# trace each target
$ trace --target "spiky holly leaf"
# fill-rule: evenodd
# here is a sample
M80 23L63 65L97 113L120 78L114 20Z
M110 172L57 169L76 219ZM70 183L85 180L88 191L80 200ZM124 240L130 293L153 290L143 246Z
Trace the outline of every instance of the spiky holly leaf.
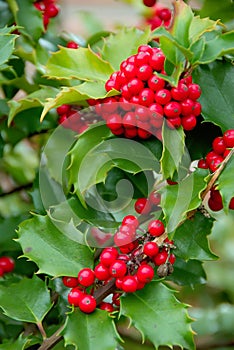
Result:
M176 255L181 258L187 261L190 259L205 260L213 260L217 259L217 256L211 252L208 241L207 237L211 232L213 224L213 219L209 219L199 212L197 212L193 218L184 222L175 232L174 238L176 242Z
M181 181L177 184L173 185L168 185L164 187L160 190L162 198L161 203L162 208L165 216L165 220L167 224L168 234L176 229L180 222L186 218L186 213L197 208L201 204L201 200L200 196L201 192L205 189L207 185L206 180L207 174L208 176L208 171L203 169L198 169L186 177Z
M231 159L230 159L221 173L217 181L218 184L217 189L219 189L221 193L223 202L224 210L227 211L228 209L231 198L234 197L233 181L234 167L234 157L232 154Z
M105 82L114 71L109 62L105 61L90 49L80 47L79 50L70 49L65 47L61 47L59 51L53 53L46 66L46 74L49 78L62 79L79 79L85 81L101 81Z
M10 26L12 27L5 27L0 29L0 71L2 67L3 69L7 68L4 65L10 58L14 50L15 46L15 41L17 37L17 35L11 33L15 28L15 26Z
M72 313L68 315L66 322L65 327L62 333L64 337L65 341L65 345L74 345L75 349L90 350L88 349L103 350L115 350L117 345L117 333L114 322L106 311L99 310L95 310L92 314L88 314L82 313L79 309L75 309Z
M175 172L178 171L179 165L181 161L185 151L185 135L183 130L181 127L178 129L170 129L164 122L162 135L163 137L163 151L161 161L161 170L163 175L165 179L172 178Z
M171 275L167 277L167 279L179 285L184 286L189 286L193 288L198 284L205 284L206 282L206 275L201 262L197 260L191 260L185 261L177 257L174 265L173 266L174 270L172 274ZM175 253L176 255L176 250Z
M50 299L50 294L44 282L38 277L34 275L31 279L25 277L17 283L14 283L8 286L0 285L0 304L3 311L7 316L16 320L38 324L40 324L52 306Z
M19 239L17 240L20 244L23 250L24 256L35 262L39 268L39 273L45 273L54 276L76 276L78 271L82 268L87 267L91 267L93 263L93 259L92 254L88 247L84 244L80 244L66 237L66 235L61 232L59 225L55 225L48 216L43 216L35 215L33 218L25 221L20 224L18 232Z
M31 338L29 337L25 337L21 335L16 339L18 340L8 342L4 342L4 344L0 345L0 350L23 350L27 348L31 343Z
M108 38L104 39L104 45L101 54L102 58L110 63L115 70L119 70L121 62L130 56L136 53L139 46L143 44L147 44L150 40L150 30L151 29L147 28L143 31L136 28L122 28L115 34L111 34Z
M229 129L234 128L234 120L233 116L234 110L234 101L232 91L232 83L234 79L234 72L232 64L226 61L216 61L208 65L204 65L197 67L193 74L194 81L200 85L202 92L201 96L199 100L202 106L202 114L205 120L205 121L209 121L221 127L223 132Z
M191 350L194 349L193 334L191 327L191 320L188 315L186 305L179 302L175 297L173 291L163 284L156 281L153 281L147 285L141 290L133 294L129 294L121 297L121 305L120 314L129 318L132 325L138 329L142 335L143 340L148 339L153 343L156 349L160 346L166 345L170 347L177 346Z

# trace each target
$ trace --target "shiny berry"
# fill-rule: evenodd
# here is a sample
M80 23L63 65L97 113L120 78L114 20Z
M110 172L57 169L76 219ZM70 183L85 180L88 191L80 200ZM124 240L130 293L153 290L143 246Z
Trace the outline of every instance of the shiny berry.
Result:
M136 216L132 215L128 215L124 217L122 221L122 225L134 225L136 229L139 225L139 222Z
M191 114L192 115L188 115L181 118L181 122L182 126L184 129L184 130L189 131L195 128L196 124L197 124L197 120L195 116Z
M230 129L230 130L225 131L223 135L223 139L225 144L227 148L233 148L234 146L234 129Z
M155 256L159 252L159 248L156 242L146 242L144 245L143 249L143 253L148 256L151 257Z
M78 49L79 47L79 46L76 42L72 41L69 41L66 46L68 48L74 49Z
M143 4L148 7L152 7L156 4L156 0L143 0Z
M64 276L62 279L63 283L65 286L70 288L77 287L78 285L78 279L74 277Z
M171 94L169 90L165 89L160 89L162 90L157 91L155 95L155 101L160 104L162 105L166 105L169 101L170 103L171 98Z
M129 293L133 293L137 290L137 286L138 286L137 282L134 276L125 276L122 281L121 289L125 292Z
M148 85L151 90L156 91L163 89L165 85L165 80L164 80L156 75L154 73L148 80Z
M154 270L151 265L145 264L143 265L141 265L138 269L136 275L139 281L144 283L148 283L153 279L154 275Z
M217 137L213 140L212 145L214 152L220 155L221 155L225 152L226 148L226 145L225 145L223 137L219 136L221 137Z
M110 248L105 248L102 252L100 256L100 263L105 266L108 267L115 261L119 254L118 250L114 247L108 247Z
M197 84L192 83L192 85L191 83L188 87L189 91L189 95L188 97L193 100L197 100L201 95L201 89L199 85Z
M170 101L172 102L168 102L164 107L164 114L169 118L174 118L179 117L179 116L181 113L181 108L180 103L179 103L175 101Z
M154 258L154 261L155 265L159 266L159 265L163 264L167 261L168 255L169 254L165 251L161 251L163 252L159 252Z
M117 260L112 264L111 265L109 269L111 276L116 278L120 278L124 277L127 271L127 267L125 262L118 260Z
M81 299L85 294L82 290L79 289L79 287L76 287L72 288L70 292L68 294L68 300L69 304L76 306L79 306L79 303Z
M99 264L95 267L94 271L96 278L101 281L105 281L109 279L110 277L109 268L101 264Z
M165 231L165 227L162 221L160 220L152 220L148 225L148 231L150 234L150 235L158 237L158 236L162 235Z
M145 215L149 214L150 210L151 210L151 206L147 198L140 198L135 202L135 206L134 206L137 213L141 214L145 214Z
M145 81L149 79L152 75L153 74L153 70L151 66L146 64L143 65L139 67L138 66L137 72L137 76L140 80Z
M139 101L141 105L146 106L150 106L154 101L154 93L151 89L147 88L145 88L140 92L139 97Z
M94 282L95 278L95 274L93 270L89 268L83 268L78 274L78 281L82 286L86 287L91 286Z
M4 272L5 273L9 273L13 271L15 266L15 264L14 259L8 256L4 256L0 257L0 268L2 268Z
M110 313L114 311L114 308L112 304L107 302L101 302L99 306L100 309L103 310L104 310Z
M96 302L95 298L91 295L83 295L80 300L79 303L79 307L82 312L87 313L92 313L96 308Z

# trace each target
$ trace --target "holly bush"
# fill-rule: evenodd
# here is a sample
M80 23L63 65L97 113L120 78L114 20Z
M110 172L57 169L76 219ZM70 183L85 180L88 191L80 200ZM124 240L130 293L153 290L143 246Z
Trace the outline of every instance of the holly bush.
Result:
M210 248L210 235L222 227L223 217L233 220L234 198L233 176L234 166L233 149L234 145L233 60L234 55L233 2L205 0L196 10L182 0L176 0L167 8L152 1L125 1L141 12L142 20L138 27L115 27L111 32L97 28L88 39L64 32L59 28L59 6L54 0L0 0L0 74L1 79L0 116L1 189L0 198L0 307L0 349L80 349L111 350L125 348L124 338L128 328L157 348L161 346L195 349L193 323L188 304L178 292L187 286L194 289L206 282L205 261L215 261L218 257Z

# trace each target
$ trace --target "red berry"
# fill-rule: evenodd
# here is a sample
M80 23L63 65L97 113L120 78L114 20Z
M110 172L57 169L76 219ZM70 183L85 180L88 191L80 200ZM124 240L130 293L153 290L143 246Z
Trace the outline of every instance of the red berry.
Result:
M116 288L121 290L122 286L122 282L123 278L116 278L115 282Z
M50 18L55 17L57 16L59 12L59 8L57 6L52 3L48 5L47 5L45 9L45 14Z
M154 53L150 56L149 61L149 63L153 69L154 70L156 70L158 72L162 71L164 67L165 56L164 55L161 51L154 51Z
M131 128L127 128L124 133L124 135L126 138L130 138L131 139L136 137L138 133L137 132L137 128L135 127Z
M164 79L158 77L157 75L153 74L148 80L148 85L151 90L156 91L163 89L165 85L165 80L162 80Z
M123 254L128 254L134 250L138 245L138 241L136 240L127 244L123 245L120 246L119 249Z
M220 155L222 155L225 151L226 149L226 145L225 145L223 137L217 137L213 140L212 145L214 152Z
M201 158L198 162L198 168L206 169L210 168L209 167L206 162L206 160L202 159Z
M134 225L136 229L139 225L139 222L136 216L132 215L128 215L124 217L122 221L122 225Z
M151 46L149 45L140 45L138 48L138 53L141 52L149 52L147 53L152 54L153 51Z
M153 279L154 275L154 270L151 265L145 264L139 267L136 274L137 278L140 282L147 283L148 283Z
M195 116L191 114L192 115L188 115L181 118L181 122L182 126L184 129L184 130L189 131L195 128L196 124L197 124L197 120Z
M109 279L110 278L109 269L109 268L101 264L99 264L95 267L94 271L96 278L100 280L101 281L105 281Z
M78 285L78 279L74 277L64 276L62 279L63 283L65 286L70 288L77 287Z
M153 74L153 70L151 66L146 64L143 65L139 67L138 66L137 72L137 76L140 80L145 81L149 79L152 75Z
M168 255L169 254L165 251L161 251L163 252L159 252L154 258L154 261L155 265L159 266L159 265L163 264L167 261Z
M83 296L82 296L79 302L79 307L82 312L87 313L92 313L96 308L96 302L95 298L91 295L85 295Z
M132 234L128 233L126 233L118 231L118 232L115 233L114 237L114 241L115 245L119 247L124 246L132 242L134 238Z
M119 254L117 249L114 247L108 247L110 248L105 248L102 252L100 256L100 263L105 266L108 267L115 261Z
M167 122L168 127L172 129L177 128L179 128L181 124L181 119L180 117L176 117L174 118L167 118L166 122Z
M209 167L211 163L211 162L216 159L220 157L216 152L212 151L210 152L208 152L206 156L206 162L208 165Z
M143 253L148 256L151 257L155 256L159 252L159 248L156 242L146 242L144 245L143 249Z
M162 105L166 105L169 101L170 103L171 98L171 94L169 90L165 89L162 89L158 91L155 94L155 101L160 104Z
M161 194L157 192L153 191L153 193L152 191L149 197L149 200L152 205L158 206L160 204L161 200Z
M230 201L229 205L229 209L234 210L234 197L232 197L232 199Z
M137 73L137 70L135 65L131 63L128 63L124 68L123 70L124 74L128 80L135 78Z
M200 102L196 101L194 101L194 104L192 110L192 114L197 117L198 116L201 114L201 110L202 110Z
M151 55L150 54L147 50L146 52L144 51L139 51L139 52L135 57L135 62L138 67L148 63Z
M225 144L227 148L233 148L234 146L234 129L230 129L230 130L225 131L223 135L223 139Z
M72 288L70 292L68 294L68 300L69 304L76 306L79 306L79 304L81 297L82 297L86 294L81 290L80 291L79 287L75 287L73 288Z
M158 236L162 235L165 231L165 227L162 221L160 220L152 220L148 225L148 231L150 234L150 235L158 237Z
M112 264L111 265L109 269L111 276L116 278L120 278L124 277L127 271L127 267L125 262L118 260L117 260Z
M179 116L181 113L181 108L180 103L179 103L175 101L170 101L172 102L168 102L164 107L164 114L169 118L174 118L179 117Z
M0 277L3 277L4 275L4 271L0 266Z
M112 304L107 302L101 302L99 306L100 309L103 310L104 310L110 313L114 311L114 308Z
M156 0L143 0L143 4L148 7L152 7L156 4Z
M15 266L15 264L14 259L8 256L4 256L0 257L0 268L2 268L4 272L5 273L9 273L13 271Z
M182 108L181 114L184 116L191 115L193 112L194 103L195 103L194 101L188 98L184 100L181 103L181 110Z
M62 104L64 105L59 106L56 110L59 115L63 115L68 113L71 109L71 106L67 104Z
M82 286L87 287L91 286L94 282L95 278L95 274L93 270L89 268L83 268L78 274L78 281Z
M219 156L218 157L214 159L210 162L209 167L212 172L215 172L218 168L221 163L222 163L223 159L223 157Z
M169 258L169 262L173 265L175 263L176 259L175 255L172 253L171 253Z
M134 276L128 276L130 275L123 277L121 289L125 292L129 293L133 293L137 290L137 286L138 286L137 282Z
M110 114L112 115L108 116L106 123L108 128L110 128L111 131L115 131L121 128L122 124L122 118L119 114L115 113L116 114Z
M173 99L177 101L181 101L187 98L189 93L189 91L187 85L180 82L178 86L171 89L171 94Z
M218 202L216 202L210 197L208 200L208 204L209 208L213 211L219 211L223 209L223 204Z
M127 85L128 87L128 91L129 89L130 94L134 95L138 95L143 89L144 87L144 83L140 80L139 76L138 78L134 78L129 81Z
M189 96L188 96L190 99L195 101L196 100L201 96L201 89L199 85L193 83L188 86L189 92Z
M157 15L165 22L166 21L170 21L171 17L171 12L169 8L162 8L157 11Z
M145 215L149 214L149 213L151 210L151 206L147 198L140 198L135 202L135 206L134 206L137 213L141 214L145 214Z
M120 306L120 298L121 294L119 293L113 293L112 300L113 304L117 305L115 306Z
M74 49L78 49L79 47L79 46L76 42L72 41L69 41L66 46L68 48Z
M154 93L151 89L147 88L145 88L140 92L139 97L139 101L141 105L149 107L147 106L150 106L154 101Z

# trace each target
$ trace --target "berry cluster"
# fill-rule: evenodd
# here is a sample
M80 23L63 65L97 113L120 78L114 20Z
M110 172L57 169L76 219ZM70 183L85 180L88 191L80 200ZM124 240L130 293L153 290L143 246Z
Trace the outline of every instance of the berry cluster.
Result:
M114 89L120 91L122 95L107 98L102 100L88 100L88 103L95 106L96 113L106 120L107 125L115 135L123 135L128 138L133 138L138 137L142 139L147 139L153 134L160 139L162 126L164 118L170 128L177 128L181 125L186 130L191 130L196 126L197 118L201 112L201 105L197 100L201 94L201 90L199 85L192 82L192 76L185 77L180 79L177 87L173 87L161 77L157 76L157 72L165 75L164 66L165 57L160 48L153 48L148 45L143 45L138 48L138 53L123 61L120 66L120 70L113 73L105 84L106 92Z
M15 264L14 260L11 257L7 256L4 256L0 257L0 277L3 277L4 275L4 274L12 272L14 270Z
M175 260L175 255L171 252L175 248L174 242L163 236L165 229L163 222L159 219L155 219L148 222L147 227L147 233L140 228L140 223L136 216L132 215L127 215L123 219L121 224L113 238L115 246L104 248L94 269L84 268L78 273L78 277L73 277L63 276L63 284L71 289L68 294L68 300L69 304L79 307L82 312L89 313L93 312L97 306L97 302L95 298L95 291L112 281L114 287L114 291L112 296L112 303L108 303L104 301L100 303L99 308L112 312L119 304L119 298L122 293L133 293L141 289L152 280L155 274L154 268L157 267L157 276L164 277L172 273ZM149 207L157 206L160 202L160 198L156 193L152 192L148 199L149 203ZM137 211L142 213L145 206L138 205L143 202L142 198L137 200L135 207Z
M146 24L150 25L151 29L152 30L153 30L161 26L163 26L167 29L170 25L172 16L172 13L170 9L164 6L157 4L154 7L152 13L146 19Z
M227 157L231 150L234 146L234 129L231 129L224 132L223 136L219 136L214 139L212 143L212 150L206 154L205 159L200 159L198 163L198 168L209 169L212 173L216 171L225 158ZM223 204L221 195L219 191L214 186L210 192L210 197L208 201L208 204L211 210L215 211L219 211L223 208ZM229 208L234 210L234 196L229 203Z
M56 110L59 116L58 123L62 125L65 128L70 129L80 134L86 130L90 124L95 123L97 120L91 114L90 116L85 112L90 112L88 111L82 110L78 107L71 107L73 106L66 104L62 104L64 105L59 106Z
M55 4L56 0L44 0L40 1L41 0L34 2L34 4L35 8L41 12L43 17L43 22L45 30L46 30L50 21L50 19L57 16L59 12L59 9L57 5Z

